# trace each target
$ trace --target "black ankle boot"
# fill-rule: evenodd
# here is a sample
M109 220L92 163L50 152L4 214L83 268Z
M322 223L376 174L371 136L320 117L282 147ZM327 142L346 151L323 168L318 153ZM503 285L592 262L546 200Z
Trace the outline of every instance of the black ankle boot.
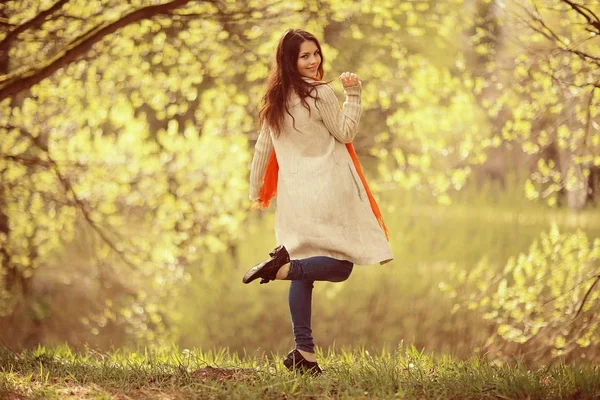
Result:
M318 375L323 373L319 366L317 362L313 362L307 361L297 349L293 349L295 350L290 351L284 360L283 363L286 368L291 371L295 371L301 373L310 373L313 375Z
M276 274L281 267L290 261L289 255L286 249L283 245L280 245L268 254L272 257L267 260L256 265L247 272L243 278L243 283L247 284L258 278L262 278L260 283L263 284L276 279Z

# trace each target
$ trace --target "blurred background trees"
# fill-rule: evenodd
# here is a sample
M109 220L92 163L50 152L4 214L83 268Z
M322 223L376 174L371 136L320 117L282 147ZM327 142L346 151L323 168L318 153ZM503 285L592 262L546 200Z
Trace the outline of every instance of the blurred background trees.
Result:
M493 357L520 355L530 360L597 355L598 329L593 317L599 308L595 276L599 274L600 102L600 8L593 0L545 0L285 1L200 1L30 0L2 2L0 12L0 338L11 347L66 341L77 347L88 343L101 347L174 342L186 346L277 349L291 344L284 285L259 290L239 285L239 275L274 247L272 212L250 213L247 179L265 80L279 36L288 27L303 27L322 40L327 81L346 70L357 72L363 82L363 120L355 144L383 206L396 259L388 268L365 268L354 271L361 277L344 285L324 284L314 299L318 343L393 345L402 340L435 350L458 353L487 352Z

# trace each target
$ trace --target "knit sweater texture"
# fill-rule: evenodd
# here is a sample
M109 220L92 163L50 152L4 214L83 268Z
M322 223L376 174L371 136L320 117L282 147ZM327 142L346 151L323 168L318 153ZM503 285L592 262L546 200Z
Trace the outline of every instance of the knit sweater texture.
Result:
M342 108L334 91L330 85L314 85L319 100L306 98L311 110L304 108L297 93L291 93L287 104L292 117L286 113L279 137L263 124L257 140L251 167L249 199L258 200L269 156L274 148L279 166L277 194L275 198L275 229L277 245L285 245L293 260L315 256L327 256L342 260L347 260L357 265L383 264L392 260L393 256L385 235L372 211L366 192L345 145L353 140L357 134L362 110L361 100L362 84L344 89L345 101ZM315 83L313 79L305 78L307 82Z

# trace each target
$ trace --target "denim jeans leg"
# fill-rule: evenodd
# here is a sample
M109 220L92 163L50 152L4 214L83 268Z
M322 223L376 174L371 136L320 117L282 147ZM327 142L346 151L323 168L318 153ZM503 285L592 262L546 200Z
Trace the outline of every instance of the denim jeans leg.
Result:
M290 268L286 279L291 281L289 296L289 304L292 322L292 326L295 339L296 348L310 353L314 353L314 341L312 336L311 321L311 313L312 293L315 280L322 281L340 282L346 280L352 272L353 266L351 262L323 256L316 256L303 259L295 259L290 261Z
M292 326L295 340L296 348L307 352L314 353L314 344L311 327L311 311L312 293L314 285L312 280L292 280L289 292L289 304L292 321Z
M336 259L324 256L316 256L302 259L294 259L290 261L290 268L286 280L306 280L323 281L338 282L345 281L350 275L353 269L353 265L350 261Z

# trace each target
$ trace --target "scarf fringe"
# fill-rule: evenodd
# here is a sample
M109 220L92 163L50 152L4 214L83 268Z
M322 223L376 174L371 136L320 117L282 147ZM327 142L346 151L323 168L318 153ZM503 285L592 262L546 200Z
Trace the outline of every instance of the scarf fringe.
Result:
M269 205L272 197L276 195L278 182L278 173L279 169L278 162L276 156L275 151L273 150L268 161L258 203L255 203L252 208L254 210L259 208L262 209L266 209Z

